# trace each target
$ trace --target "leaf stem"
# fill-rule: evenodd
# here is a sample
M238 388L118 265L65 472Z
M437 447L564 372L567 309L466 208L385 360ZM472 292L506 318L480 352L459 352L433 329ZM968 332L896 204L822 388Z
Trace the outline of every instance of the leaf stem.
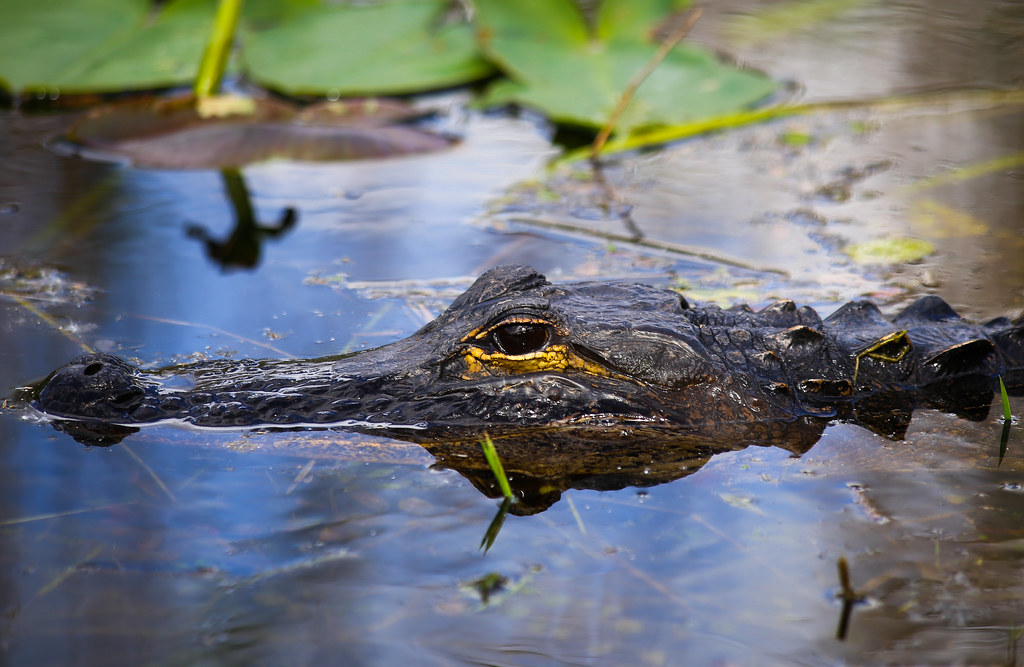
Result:
M970 90L930 94L918 94L868 100L839 101L777 106L731 113L697 120L682 124L660 127L635 133L625 137L610 139L600 152L606 156L611 154L673 142L704 134L731 129L787 117L850 109L865 110L879 108L897 109L930 104L948 104L960 102L973 108L989 108L1000 105L1019 104L1024 97L1024 90L998 91L984 91ZM584 147L558 155L549 164L549 169L564 164L592 157L593 153L592 147ZM1020 155L1009 156L1010 162L997 164L1003 169L1008 164L1019 164ZM986 173L994 168L986 164ZM929 179L929 188L935 184Z
M591 159L596 160L605 144L618 123L640 85L648 78L669 53L689 32L702 15L702 10L697 8L670 34L666 37L655 54L649 59L642 69L637 72L628 83L623 92L618 103L592 144L591 151Z
M218 92L232 47L238 18L243 0L220 0L217 11L211 36L203 55L193 88L194 96L199 99L214 95Z

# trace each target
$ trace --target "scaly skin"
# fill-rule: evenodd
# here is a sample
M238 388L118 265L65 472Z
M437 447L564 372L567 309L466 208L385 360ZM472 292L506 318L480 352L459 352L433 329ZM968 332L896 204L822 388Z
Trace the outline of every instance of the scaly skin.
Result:
M102 435L105 425L130 426L175 419L204 427L242 427L266 425L316 425L466 428L567 424L651 425L692 428L791 420L803 416L869 416L883 396L902 405L936 404L955 411L987 410L998 375L1015 391L1024 386L1024 323L1001 318L982 324L967 323L938 297L923 297L894 318L886 318L868 301L849 302L824 321L811 309L782 300L755 313L746 307L691 306L677 292L646 285L600 282L554 285L529 267L507 266L487 271L438 318L406 339L349 356L305 361L208 361L146 373L111 354L86 354L54 372L33 395L36 409ZM184 377L192 387L180 389Z

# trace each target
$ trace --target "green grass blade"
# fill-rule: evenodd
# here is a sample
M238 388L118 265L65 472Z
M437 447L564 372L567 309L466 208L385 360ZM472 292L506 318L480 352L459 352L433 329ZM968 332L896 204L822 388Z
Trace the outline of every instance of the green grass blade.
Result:
M484 440L481 443L485 457L497 481L502 494L507 498L512 498L513 496L508 480L495 447L489 435L485 434Z
M513 500L513 497L505 497L494 518L489 525L481 542L480 547L486 554L493 545L504 523Z
M1005 385L1001 376L1000 375L999 380L1000 393L1002 404L1004 420L1008 422L1012 418L1009 400Z

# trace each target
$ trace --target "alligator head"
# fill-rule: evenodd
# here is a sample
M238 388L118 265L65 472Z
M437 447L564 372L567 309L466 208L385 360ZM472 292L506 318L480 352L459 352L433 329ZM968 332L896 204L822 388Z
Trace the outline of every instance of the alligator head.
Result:
M1022 325L1002 319L983 326L969 325L933 302L919 302L890 322L867 302L849 303L824 323L813 310L783 300L756 313L744 306L723 310L713 306L695 308L673 291L640 284L597 282L553 285L531 268L507 265L487 271L439 317L409 337L375 349L340 357L301 361L208 361L145 372L114 356L94 353L80 357L54 372L33 395L35 408L92 432L117 437L123 428L170 419L207 427L337 425L364 428L484 427L564 424L701 426L708 424L765 422L803 415L834 415L859 397L883 390L903 390L950 379L977 378L988 388L992 375L1005 370L1019 378L1024 360Z

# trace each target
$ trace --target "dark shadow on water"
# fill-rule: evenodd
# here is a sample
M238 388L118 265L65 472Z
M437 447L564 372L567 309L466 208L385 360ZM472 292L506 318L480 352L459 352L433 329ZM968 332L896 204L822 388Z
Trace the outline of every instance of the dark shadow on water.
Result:
M187 237L204 242L209 257L225 270L236 269L253 269L260 263L262 241L279 238L291 230L297 222L298 216L296 209L289 207L283 210L276 224L272 225L263 225L258 222L251 201L251 197L242 175L237 169L222 169L221 174L225 189L234 212L235 226L228 237L222 240L216 240L202 225L190 224L186 229Z

